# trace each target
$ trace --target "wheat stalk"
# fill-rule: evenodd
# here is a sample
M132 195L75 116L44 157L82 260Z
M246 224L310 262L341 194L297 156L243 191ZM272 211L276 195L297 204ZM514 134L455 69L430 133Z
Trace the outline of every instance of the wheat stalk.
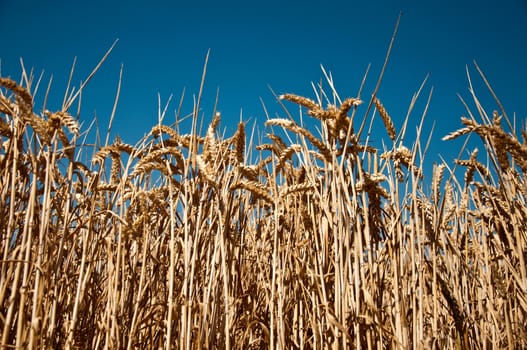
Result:
M396 135L396 130L392 120L388 113L377 97L375 97L373 101L383 121L386 130L388 134L388 135L392 141L395 141Z
M29 90L19 85L14 81L9 78L0 77L0 85L12 91L19 99L19 106L22 107L22 116L28 116L32 114L33 106L33 98Z
M273 204L274 201L272 197L269 193L266 187L259 182L254 181L240 180L230 187L230 190L233 191L239 189L244 189L250 191L254 195L256 199L261 199L268 204Z

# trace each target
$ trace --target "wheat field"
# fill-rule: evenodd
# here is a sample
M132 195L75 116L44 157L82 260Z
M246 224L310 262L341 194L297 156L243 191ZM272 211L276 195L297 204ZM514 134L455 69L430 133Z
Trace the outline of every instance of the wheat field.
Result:
M184 115L178 110L175 123L168 125L161 120L134 146L119 139L94 145L87 141L74 110L79 94L69 94L60 111L51 112L34 105L35 78L23 70L21 80L0 77L0 252L0 343L2 348L129 349L165 348L190 349L462 349L527 348L527 207L526 202L527 130L519 130L503 109L488 113L473 94L478 109L461 118L461 127L443 138L477 138L481 149L463 149L455 163L427 164L424 155L427 145L420 120L415 140L405 139L409 119L396 126L376 89L366 101L358 97L340 98L330 79L315 88L312 98L287 93L277 97L284 109L280 117L267 117L264 136L258 138L243 121L229 138L220 134L221 114L213 111L205 131L200 133L199 97L191 114L193 124L189 130L179 128ZM381 150L368 142L373 118L380 118L386 130L374 130L386 140Z

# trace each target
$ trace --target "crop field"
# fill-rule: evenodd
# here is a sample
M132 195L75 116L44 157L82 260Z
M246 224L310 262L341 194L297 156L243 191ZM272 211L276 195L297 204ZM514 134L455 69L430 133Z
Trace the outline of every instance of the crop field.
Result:
M428 164L425 157L429 142L443 142L422 134L422 122L412 126L408 118L396 126L376 90L342 99L333 87L331 76L315 88L311 98L288 93L276 97L284 109L281 117L267 116L262 137L241 120L232 136L220 132L220 112L200 119L200 94L192 111L177 111L176 123L165 123L163 118L134 146L119 139L94 142L80 126L76 113L79 94L67 90L62 110L50 111L35 105L35 86L44 84L22 69L21 79L0 77L0 345L4 348L144 349L148 348L221 349L460 349L527 348L527 183L527 131L502 109L488 110L472 95L476 109L467 108L467 114L444 140L472 138L480 147L460 150L461 157L452 163ZM374 147L368 137L374 132L384 138L383 148ZM383 130L371 130L372 118L382 120ZM405 137L409 128L418 130L416 139ZM192 127L182 129L185 114ZM487 80L481 71L477 79Z

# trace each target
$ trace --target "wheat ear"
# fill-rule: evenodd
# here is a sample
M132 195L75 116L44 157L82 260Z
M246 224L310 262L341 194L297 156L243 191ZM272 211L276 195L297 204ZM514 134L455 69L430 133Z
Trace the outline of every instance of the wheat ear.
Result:
M385 128L387 131L388 135L392 141L395 141L396 135L396 130L393 122L391 118L385 108L377 97L374 98L374 103L383 121Z

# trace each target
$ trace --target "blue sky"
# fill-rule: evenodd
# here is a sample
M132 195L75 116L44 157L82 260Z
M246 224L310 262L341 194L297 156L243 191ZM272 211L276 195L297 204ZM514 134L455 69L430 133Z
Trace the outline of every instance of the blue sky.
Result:
M466 113L456 93L470 99L465 67L469 65L481 99L489 110L496 109L495 104L477 77L472 61L476 60L487 76L511 117L515 111L519 126L523 125L527 115L525 100L527 89L527 0L481 1L297 1L135 1L26 1L0 0L0 30L2 34L0 53L2 75L20 79L20 57L28 70L32 67L37 76L43 71L45 83L53 74L53 83L47 109L59 109L73 59L77 57L74 83L78 86L115 40L120 40L106 62L84 91L80 118L87 126L96 114L102 130L106 129L116 90L121 63L124 67L121 95L112 134L119 134L127 143L135 143L157 122L158 92L164 104L170 95L174 95L165 123L173 122L181 93L186 88L183 110L185 114L192 111L192 95L197 93L207 50L211 50L204 92L203 116L210 121L216 93L219 88L219 109L222 113L222 126L233 132L242 110L243 120L256 121L259 129L263 131L265 118L260 97L274 116L280 110L268 87L279 93L291 92L314 97L309 83L321 81L321 64L332 73L341 97L355 96L368 64L372 65L363 98L369 98L377 80L399 11L403 14L394 49L378 95L392 117L397 127L401 126L412 96L429 72L428 83L410 122L411 130L417 125L430 88L434 91L425 126L427 133L435 122L434 139L428 157L431 162L441 153L447 160L457 155L459 143L446 143L440 140L442 136L460 127L459 117ZM381 147L382 139L389 140L381 129L373 138L376 146Z

